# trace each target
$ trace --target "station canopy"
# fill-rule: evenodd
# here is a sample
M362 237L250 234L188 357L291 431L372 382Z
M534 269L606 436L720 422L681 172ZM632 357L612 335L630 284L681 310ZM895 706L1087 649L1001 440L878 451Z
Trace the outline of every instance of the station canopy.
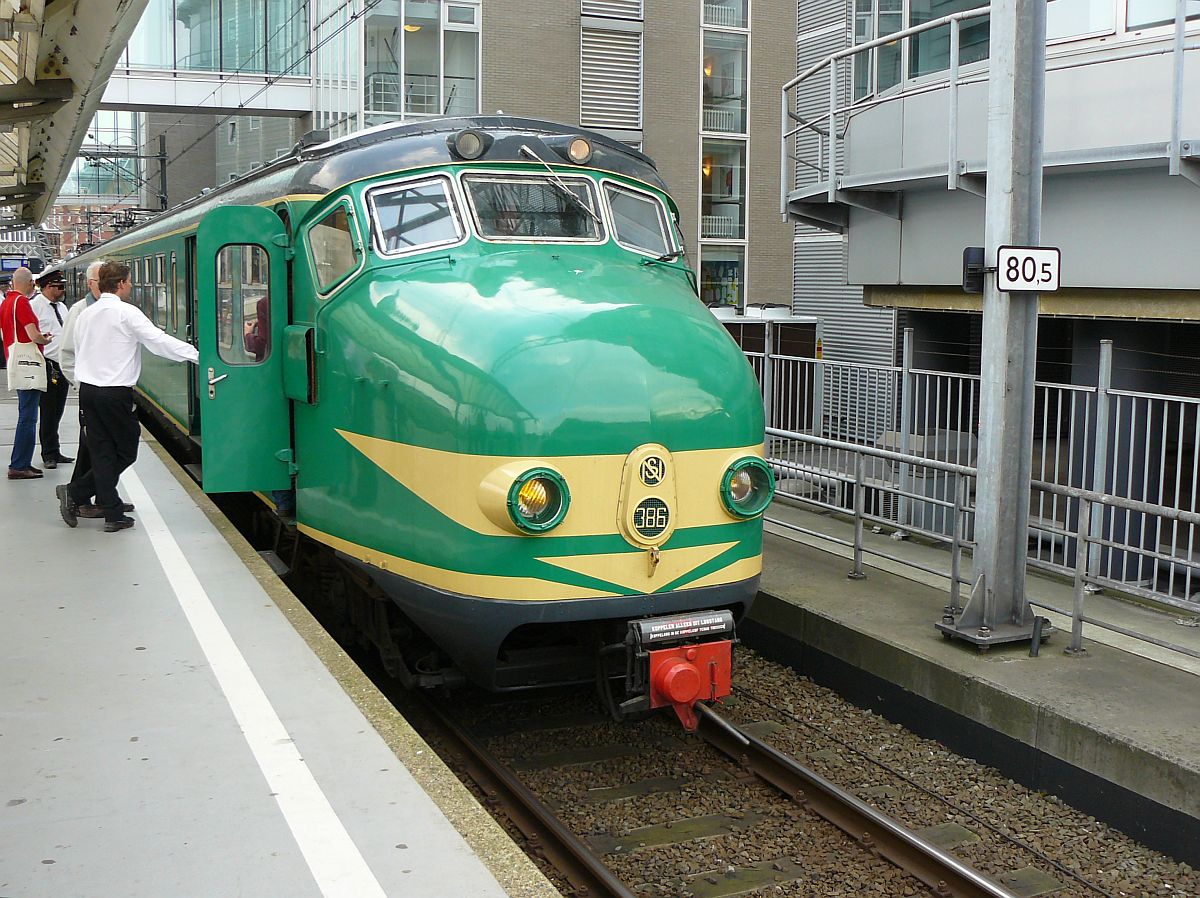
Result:
M0 208L0 226L36 225L45 218L74 161L101 100L107 82L146 5L148 0L0 0Z

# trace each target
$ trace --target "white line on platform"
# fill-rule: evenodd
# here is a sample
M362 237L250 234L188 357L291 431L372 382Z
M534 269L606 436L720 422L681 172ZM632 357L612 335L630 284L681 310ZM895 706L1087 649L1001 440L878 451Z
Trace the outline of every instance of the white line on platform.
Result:
M386 898L385 893L312 774L213 605L178 544L136 473L130 468L121 478L138 509L138 526L147 533L164 572L291 831L320 890L326 898Z

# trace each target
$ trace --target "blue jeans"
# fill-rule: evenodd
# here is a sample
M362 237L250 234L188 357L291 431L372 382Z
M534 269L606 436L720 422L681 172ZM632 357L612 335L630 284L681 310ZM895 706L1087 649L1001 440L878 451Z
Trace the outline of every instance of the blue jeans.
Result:
M37 425L39 405L42 394L40 390L18 390L18 417L9 469L20 470L31 467L37 434Z

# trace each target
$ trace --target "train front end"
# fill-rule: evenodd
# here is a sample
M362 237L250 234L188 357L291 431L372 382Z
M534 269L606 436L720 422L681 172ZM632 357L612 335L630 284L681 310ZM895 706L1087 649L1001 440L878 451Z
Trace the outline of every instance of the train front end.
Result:
M319 412L329 424L325 482L300 479L304 527L366 570L392 601L468 678L490 689L507 690L600 677L624 711L672 705L686 725L694 726L693 704L729 693L735 624L756 596L761 563L762 513L774 494L773 474L763 458L763 410L757 381L741 352L696 296L693 275L681 261L673 205L656 180L610 162L625 151L594 137L588 159L566 165L553 140L511 128L485 135L490 144L509 147L482 160L363 186L376 262L358 289L324 311L327 346L322 389L346 399ZM610 160L607 166L588 164L602 147Z

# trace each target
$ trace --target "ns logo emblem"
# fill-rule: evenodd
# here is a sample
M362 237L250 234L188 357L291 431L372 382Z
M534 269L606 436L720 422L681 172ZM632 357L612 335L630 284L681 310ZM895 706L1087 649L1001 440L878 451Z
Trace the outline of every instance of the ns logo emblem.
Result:
M643 483L647 486L655 486L661 483L666 475L666 466L665 462L661 457L655 456L649 456L643 460L640 466L640 477Z

